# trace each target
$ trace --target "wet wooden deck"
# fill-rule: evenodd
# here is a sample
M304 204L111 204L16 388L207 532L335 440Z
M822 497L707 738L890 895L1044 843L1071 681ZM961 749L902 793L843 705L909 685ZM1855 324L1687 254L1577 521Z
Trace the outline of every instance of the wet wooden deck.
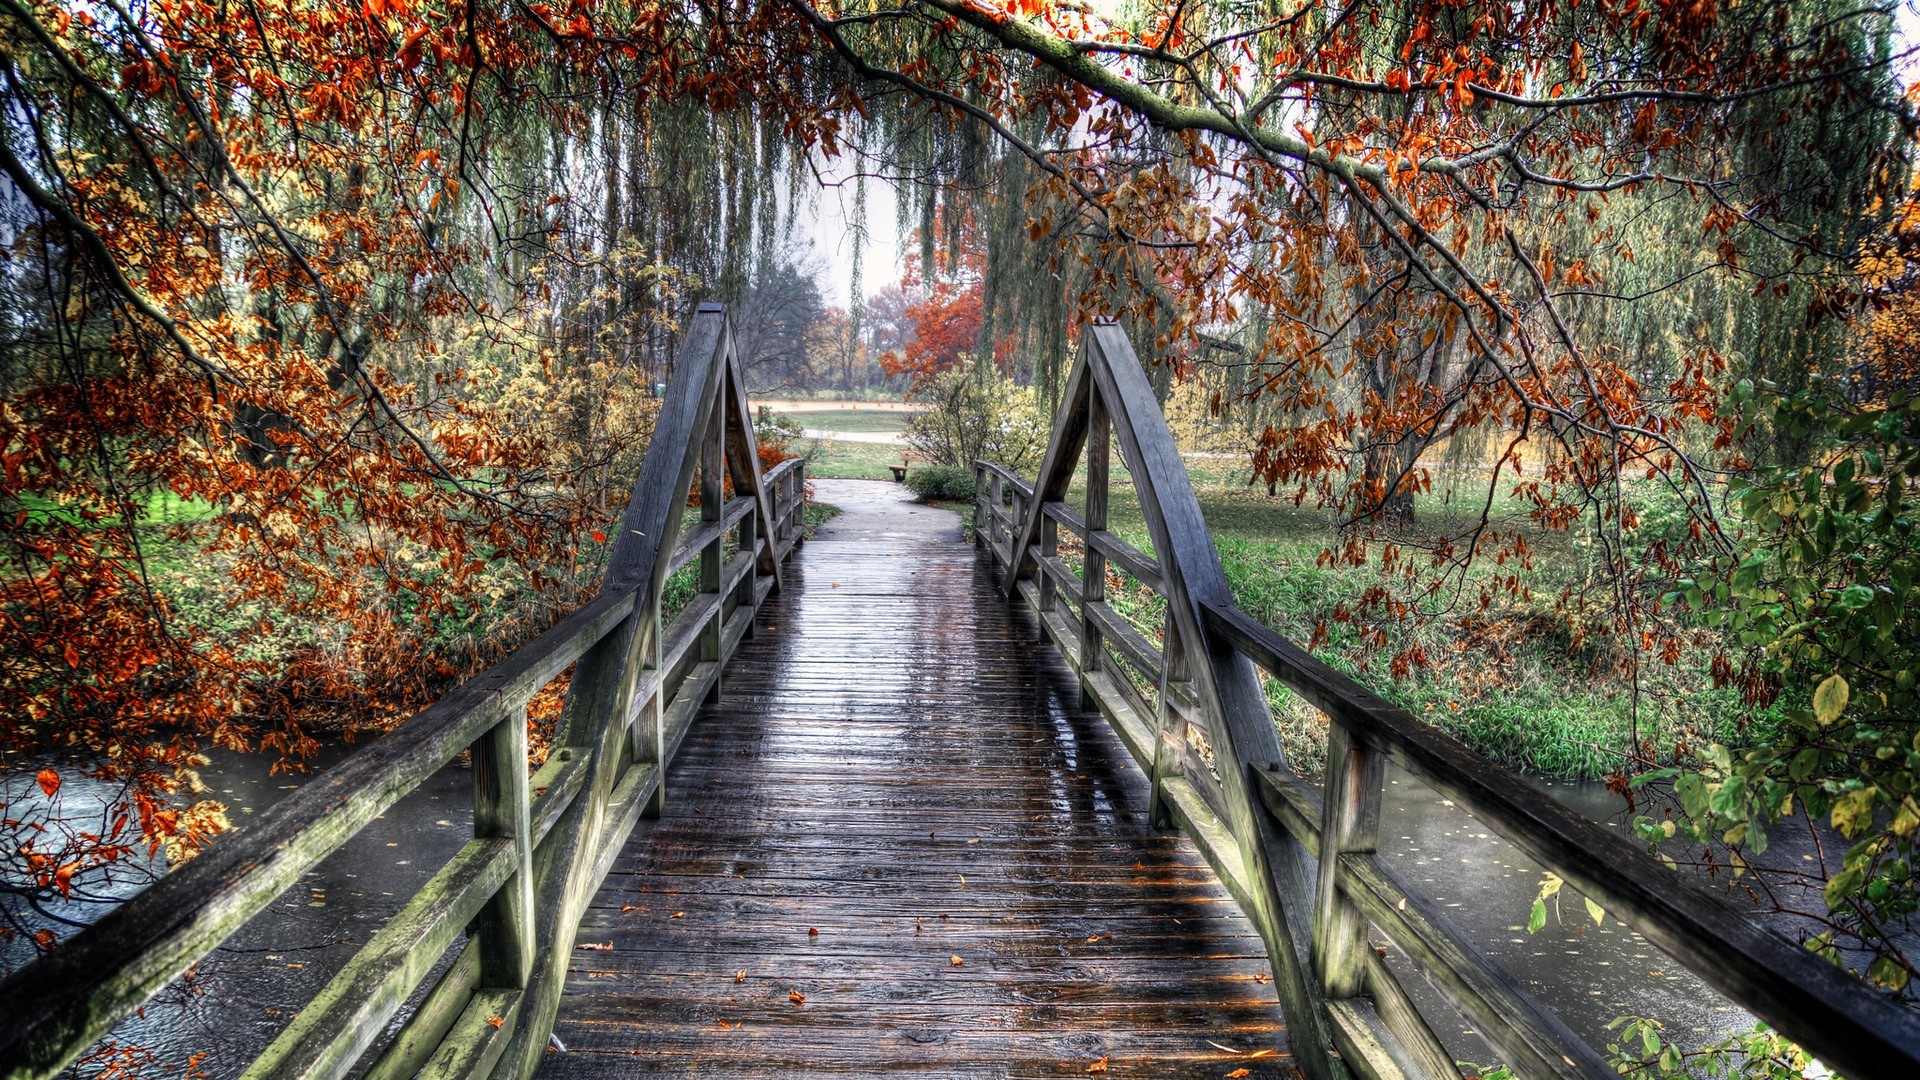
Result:
M1148 826L1145 783L1099 718L1079 715L1064 670L1009 611L949 513L901 505L891 484L847 487L824 481L820 498L854 510L805 546L728 673L723 699L701 714L669 775L668 813L636 830L583 922L556 1033L568 1052L548 1052L541 1076L875 1074L1020 1077L1106 1073L1157 1077L1292 1076L1286 1038L1260 941L1187 841Z

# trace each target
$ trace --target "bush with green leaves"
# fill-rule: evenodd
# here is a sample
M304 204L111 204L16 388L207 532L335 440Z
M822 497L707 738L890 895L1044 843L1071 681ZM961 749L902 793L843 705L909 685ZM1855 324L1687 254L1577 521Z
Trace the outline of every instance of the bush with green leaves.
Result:
M1667 598L1727 637L1736 651L1717 662L1716 670L1757 704L1777 698L1782 722L1741 750L1715 744L1699 751L1695 768L1646 773L1637 783L1671 779L1683 811L1680 826L1640 818L1639 833L1656 847L1673 837L1726 844L1735 874L1751 871L1746 857L1766 850L1766 825L1798 813L1825 820L1852 846L1822 865L1824 911L1806 912L1826 927L1806 945L1888 991L1910 997L1920 956L1908 956L1892 941L1920 908L1913 866L1920 807L1920 549L1909 497L1920 481L1920 395L1902 391L1883 403L1854 403L1838 383L1821 383L1791 396L1762 393L1743 383L1732 395L1750 429L1811 444L1804 462L1762 468L1730 485L1731 541L1711 572L1680 583Z
M922 503L943 501L970 503L975 499L976 483L971 469L955 465L929 464L909 468L904 483Z
M915 394L915 400L928 406L909 421L903 436L910 448L937 463L970 469L975 460L988 460L1018 471L1032 472L1037 469L1050 433L1050 417L1043 409L1033 387L1022 386L992 370L958 369L938 375Z

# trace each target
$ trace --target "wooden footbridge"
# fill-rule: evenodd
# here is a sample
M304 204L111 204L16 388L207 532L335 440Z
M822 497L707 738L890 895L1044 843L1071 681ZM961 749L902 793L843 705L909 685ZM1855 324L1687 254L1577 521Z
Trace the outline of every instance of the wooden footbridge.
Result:
M1037 480L982 462L973 548L933 527L863 530L850 520L797 555L805 479L800 461L762 472L724 313L709 305L695 316L599 596L546 633L0 985L0 1075L53 1076L402 796L467 752L472 758L474 836L289 1024L246 1074L257 1078L847 1074L1454 1077L1461 1072L1374 945L1390 941L1521 1077L1605 1077L1615 1072L1378 857L1382 771L1389 761L1436 788L1726 994L1854 1078L1920 1076L1920 1021L1834 967L1759 926L1746 911L1371 695L1236 609L1173 442L1131 348L1113 324L1089 326ZM1277 742L1261 672L1326 712L1331 730L1325 790L1293 775ZM528 775L524 715L529 696L570 669L570 690L549 761ZM1139 551L1106 530L1109 463L1117 450L1140 499L1154 550ZM1164 620L1144 630L1107 603L1110 581L1148 588L1165 600ZM699 596L668 620L661 603L668 575L697 563ZM1084 451L1087 496L1079 511L1064 500ZM682 528L686 495L697 482L700 519Z

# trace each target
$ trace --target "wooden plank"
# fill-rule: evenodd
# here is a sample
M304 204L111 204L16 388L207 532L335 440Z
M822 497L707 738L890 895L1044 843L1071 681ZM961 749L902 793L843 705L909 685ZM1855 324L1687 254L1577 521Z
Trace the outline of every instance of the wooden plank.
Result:
M1543 1007L1524 988L1505 974L1431 902L1420 895L1376 856L1354 854L1339 859L1340 888L1392 939L1494 1048L1503 1062L1525 1076L1606 1078L1617 1075L1607 1061Z
M1284 766L1276 764L1254 772L1260 799L1265 807L1311 856L1317 858L1320 853L1320 822L1323 814L1321 796L1319 790L1300 779Z
M1372 854L1377 848L1381 796L1384 783L1384 757L1349 738L1344 728L1336 723L1330 729L1319 853L1320 867L1314 912L1313 961L1322 992L1329 1000L1363 995L1370 947L1366 939L1367 919L1337 887L1339 858L1351 854Z
M475 992L443 1042L417 1075L419 1080L463 1080L490 1075L506 1048L506 1032L517 1019L524 995L518 988L490 988Z
M1423 1080L1425 1074L1407 1057L1381 1019L1372 1002L1364 998L1351 998L1327 1002L1333 1040L1353 1074L1363 1080Z
M242 1075L249 1080L344 1077L450 945L518 866L512 839L495 837L472 840L438 873L349 962Z
M666 573L669 577L698 556L728 529L755 511L755 500L749 497L737 496L726 501L722 515L716 519L702 519L700 524L680 537L667 564Z
M1492 764L1405 711L1389 705L1237 609L1213 604L1206 611L1210 628L1364 740L1451 799L1540 864L1553 870L1733 1001L1762 1017L1843 1075L1920 1075L1920 1018L1761 924L1753 911L1664 866L1624 836L1586 820L1511 772Z
M476 919L475 930L481 986L523 988L530 975L533 961L532 864L533 843L528 776L527 722L524 709L499 723L472 748L473 828L476 839L506 838L513 844L513 877L494 893Z
M533 793L532 836L536 847L543 841L585 783L588 773L586 762L575 757L569 748L558 748L530 780L530 789Z
M1135 1075L1221 1076L1243 1059L1265 1078L1290 1068L1262 942L1189 842L1150 830L1141 777L1110 723L1073 710L1074 681L1053 654L1033 649L1034 625L1007 607L968 549L887 539L810 544L787 570L787 584L728 665L728 701L695 711L671 768L676 800L611 857L606 880L581 926L557 1034L571 1052L545 1055L541 1074L561 1078L651 1071L674 1075L785 1076L832 1069L860 1076L919 1066L932 1075L1043 1075L1082 1074L1103 1056ZM1279 1052L1250 1060L1208 1046L1208 1040ZM1038 594L1028 580L1014 594Z
M468 946L447 969L413 1014L368 1070L362 1080L410 1080L432 1055L459 1017L478 982L479 952Z
M1249 771L1270 762L1285 762L1263 691L1249 661L1230 650L1216 649L1201 621L1205 604L1230 605L1233 597L1177 448L1132 347L1116 324L1096 321L1082 337L1084 368L1112 414L1114 431L1131 476L1164 577L1169 616L1192 654L1192 685L1202 707L1231 817L1231 826L1253 887L1246 910L1267 941L1276 983L1300 1052L1298 1060L1310 1080L1335 1080L1342 1068L1331 1055L1325 1010L1309 975L1310 920L1315 869L1302 849L1264 814L1250 790ZM1089 526L1104 526L1089 516Z
M1101 636L1152 682L1157 685L1162 675L1162 663L1159 649L1135 627L1104 601L1087 603L1085 614L1098 626Z

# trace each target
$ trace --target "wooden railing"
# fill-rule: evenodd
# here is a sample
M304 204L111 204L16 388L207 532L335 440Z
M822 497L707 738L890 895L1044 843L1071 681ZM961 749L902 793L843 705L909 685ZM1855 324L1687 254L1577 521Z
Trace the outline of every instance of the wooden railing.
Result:
M245 1073L252 1078L530 1076L548 1042L579 919L638 818L661 807L664 773L701 702L718 696L722 671L800 536L805 466L795 459L762 474L730 329L722 308L706 304L693 319L597 597L527 645L302 787L259 819L125 903L59 949L0 983L0 1076L51 1076L263 909L307 871L466 749L471 752L474 837L369 940ZM573 675L548 762L528 776L526 708L529 698L571 666ZM662 592L670 574L697 559L699 594L669 622L662 619ZM463 934L470 939L390 1039L382 1036ZM697 475L700 523L681 535L684 510Z
M1086 332L1035 484L991 463L977 462L976 540L1079 676L1084 705L1100 710L1149 778L1156 821L1177 824L1194 842L1264 938L1298 1062L1310 1078L1460 1077L1459 1068L1369 941L1375 931L1392 941L1521 1077L1613 1077L1617 1072L1378 855L1377 838L1386 762L1392 762L1432 787L1656 944L1735 1003L1759 1016L1853 1079L1920 1076L1920 1017L1758 923L1750 910L1660 862L1622 836L1587 820L1403 710L1391 706L1237 609L1180 457L1134 351L1116 325L1096 322ZM1288 767L1258 670L1263 670L1326 714L1329 726L1325 786L1307 784ZM1144 554L1107 530L1110 441L1117 438L1156 555ZM1158 643L1108 603L1109 566L1166 600ZM1064 501L1085 446L1084 514ZM1079 574L1060 555L1063 530L1084 548Z

